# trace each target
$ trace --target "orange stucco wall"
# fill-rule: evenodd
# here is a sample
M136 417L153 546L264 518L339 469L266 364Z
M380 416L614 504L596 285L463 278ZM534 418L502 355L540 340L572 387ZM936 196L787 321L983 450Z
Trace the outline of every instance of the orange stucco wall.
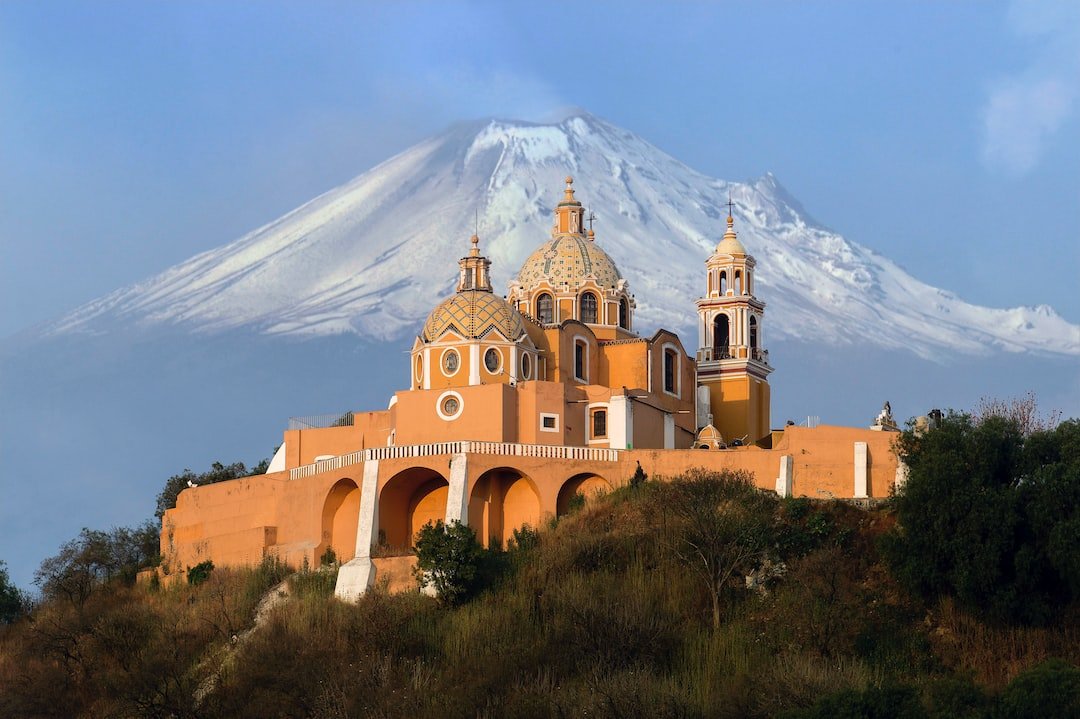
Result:
M854 442L867 443L869 496L888 497L899 463L891 447L896 434L843 427L822 426L811 429L792 426L774 436L774 448L745 447L723 451L640 449L619 451L617 461L578 460L483 454L467 454L469 522L486 543L493 539L503 545L521 523L539 524L562 509L577 490L586 493L627 483L638 463L655 480L675 477L694 467L748 470L762 489L774 490L782 456L792 455L794 495L815 498L851 498L855 490ZM223 566L255 564L267 553L274 553L295 566L316 562L327 546L333 546L339 557L346 560L355 550L348 541L356 532L363 464L359 464L291 481L287 472L251 477L185 490L164 517L161 546L167 568L177 572L208 558ZM449 455L424 457L385 459L379 463L378 502L380 537L387 546L404 549L423 522L445 517Z

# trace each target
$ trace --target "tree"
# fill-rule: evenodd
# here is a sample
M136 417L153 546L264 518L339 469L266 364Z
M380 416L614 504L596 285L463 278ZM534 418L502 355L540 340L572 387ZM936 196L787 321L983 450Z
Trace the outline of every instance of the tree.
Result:
M712 622L714 627L720 627L722 600L726 589L735 577L742 573L752 571L767 555L772 543L771 529L775 500L755 487L747 473L726 471L718 473L699 471L690 473L670 483L656 483L654 487L661 510L675 520L668 528L667 544L671 551L686 565L708 591L712 606Z
M134 528L117 528L109 532L84 528L77 537L62 544L58 554L45 559L35 573L34 583L40 588L46 599L64 599L79 606L83 604L95 588L114 579L122 580L126 584L133 583L139 570L157 565L159 560L157 527L148 521Z
M912 591L925 597L952 595L969 611L1000 621L1040 625L1052 619L1056 611L1080 596L1080 421L1070 419L1049 430L1030 423L1030 413L1012 417L990 412L979 419L950 411L936 428L921 433L910 427L898 437L897 450L908 467L908 480L894 498L899 528L886 538L883 548L898 578Z
M471 528L457 520L445 526L441 520L434 523L428 522L419 530L413 552L418 560L415 572L422 587L433 586L440 602L449 605L460 604L472 596L478 588L484 551Z
M0 624L11 624L26 612L27 598L10 580L5 561L0 560Z

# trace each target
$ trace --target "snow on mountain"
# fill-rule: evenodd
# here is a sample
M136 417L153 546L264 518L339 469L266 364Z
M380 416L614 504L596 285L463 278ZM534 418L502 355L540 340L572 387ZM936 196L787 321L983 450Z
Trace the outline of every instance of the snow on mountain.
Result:
M704 261L724 232L725 205L731 196L740 239L757 259L757 295L767 302L765 337L783 337L830 347L864 342L932 357L945 352L981 353L998 350L1080 355L1080 326L1068 323L1047 306L998 309L976 306L917 280L889 260L812 222L770 174L750 183L728 182L700 174L633 134L583 112L553 124L493 121L460 126L419 144L232 243L194 257L151 278L83 306L46 329L49 334L106 331L115 324L172 325L209 333L246 327L266 334L313 335L352 332L382 340L414 334L431 308L454 288L457 259L466 252L477 212L482 250L493 260L493 278L503 287L531 251L549 237L552 209L561 196L564 175L573 174L578 197L596 214L596 236L627 278L638 302L637 328L646 334L661 326L681 332L690 350L696 341L694 300L704 287Z

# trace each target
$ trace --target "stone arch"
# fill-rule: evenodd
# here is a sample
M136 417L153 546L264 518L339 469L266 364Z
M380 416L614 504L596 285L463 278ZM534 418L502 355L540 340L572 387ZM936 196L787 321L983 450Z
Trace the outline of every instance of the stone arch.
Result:
M601 493L606 493L612 491L612 485L604 478L599 475L590 473L583 473L574 476L567 480L560 489L557 499L557 516L562 516L569 511L573 497L578 494L583 495L587 500Z
M338 560L344 562L352 559L355 555L360 502L360 489L352 479L342 478L333 485L324 500L321 518L321 530L320 541L315 551L315 563L326 552L327 547L332 547Z
M515 530L526 524L538 529L540 521L540 496L534 481L517 469L505 467L488 470L477 479L470 494L469 507L469 523L485 547L497 543L505 548Z
M379 521L379 542L392 550L405 551L413 545L416 533L428 521L444 520L449 487L447 479L433 469L422 467L413 467L397 473L384 484L380 493L378 505Z

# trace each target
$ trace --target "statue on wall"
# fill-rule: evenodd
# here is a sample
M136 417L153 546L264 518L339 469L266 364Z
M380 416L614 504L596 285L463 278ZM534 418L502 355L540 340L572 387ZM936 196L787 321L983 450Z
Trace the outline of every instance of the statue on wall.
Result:
M884 402L882 410L877 416L874 422L874 426L889 427L897 427L891 413L891 404L888 401Z

